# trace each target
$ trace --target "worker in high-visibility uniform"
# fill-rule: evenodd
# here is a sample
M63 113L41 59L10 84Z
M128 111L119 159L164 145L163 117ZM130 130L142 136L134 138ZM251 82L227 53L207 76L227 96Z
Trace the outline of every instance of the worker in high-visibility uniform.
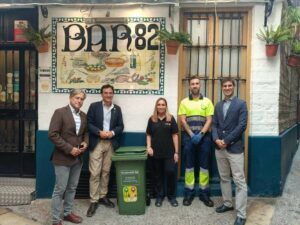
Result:
M182 136L182 142L184 147L183 151L183 155L185 167L185 187L183 205L188 206L192 203L195 193L195 175L194 173L195 165L199 166L199 198L207 207L213 207L214 203L210 198L209 179L209 163L211 159L211 135L209 131L212 123L212 117L214 113L214 107L211 101L207 98L202 96L200 92L200 81L199 77L193 76L189 81L190 95L181 101L178 114L180 116L179 120L183 129Z

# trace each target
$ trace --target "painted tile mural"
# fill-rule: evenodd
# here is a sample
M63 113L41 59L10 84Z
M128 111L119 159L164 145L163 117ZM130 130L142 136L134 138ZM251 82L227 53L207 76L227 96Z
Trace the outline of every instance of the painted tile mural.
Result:
M87 93L99 93L100 89L103 84L112 84L115 88L115 93L120 94L137 94L146 95L148 94L159 95L163 94L164 90L165 56L165 47L158 39L155 31L165 27L165 18L159 17L125 18L125 22L109 23L111 24L101 22L101 18L94 18L94 20L89 20L85 18L70 18L60 17L52 19L53 38L52 39L52 91L58 93L66 93L73 88L85 88Z

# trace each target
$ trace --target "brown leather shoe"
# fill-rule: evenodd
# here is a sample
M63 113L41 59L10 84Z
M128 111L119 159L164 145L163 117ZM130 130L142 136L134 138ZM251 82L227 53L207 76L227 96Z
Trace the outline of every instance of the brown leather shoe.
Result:
M76 223L77 224L82 222L82 218L80 216L73 214L75 213L71 213L63 218L65 219L63 220L68 221L74 223Z
M53 223L53 225L62 225L62 224L61 220L59 223Z
M104 198L100 198L98 202L98 203L103 205L109 208L114 208L115 207L114 203L110 201L107 197L102 197Z

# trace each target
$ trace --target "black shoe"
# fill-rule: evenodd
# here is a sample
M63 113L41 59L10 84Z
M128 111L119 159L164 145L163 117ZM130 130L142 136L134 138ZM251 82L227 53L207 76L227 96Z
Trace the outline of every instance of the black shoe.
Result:
M87 213L87 217L91 217L95 214L96 210L98 207L98 203L91 203L88 209Z
M208 195L200 195L199 197L200 201L201 201L208 207L213 207L214 205L213 201L210 199Z
M178 206L178 203L176 199L174 198L170 199L169 201L171 205L171 206L176 207Z
M185 196L183 200L183 205L186 206L190 206L193 200L193 196Z
M233 210L235 209L233 207L229 207L223 204L222 205L216 208L216 212L218 213L222 213Z
M102 197L104 198L100 198L98 202L98 203L103 205L109 208L114 208L115 207L114 203L110 201L107 197Z
M246 219L245 218L237 217L234 223L234 225L245 225L246 221Z
M161 198L157 198L155 202L155 206L157 207L161 207L162 205L162 199Z

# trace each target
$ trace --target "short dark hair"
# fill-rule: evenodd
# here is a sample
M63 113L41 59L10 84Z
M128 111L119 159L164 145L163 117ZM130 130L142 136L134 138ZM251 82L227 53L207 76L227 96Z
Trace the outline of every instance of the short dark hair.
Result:
M112 89L112 90L114 94L114 87L113 86L109 84L106 84L102 86L100 92L102 94L104 89L108 89L108 88Z
M233 78L229 77L226 77L222 79L221 82L222 87L223 85L223 84L227 82L231 82L234 87L235 85L235 80Z
M193 76L189 78L189 85L191 81L191 80L198 79L200 82L200 77L195 75L193 75Z

